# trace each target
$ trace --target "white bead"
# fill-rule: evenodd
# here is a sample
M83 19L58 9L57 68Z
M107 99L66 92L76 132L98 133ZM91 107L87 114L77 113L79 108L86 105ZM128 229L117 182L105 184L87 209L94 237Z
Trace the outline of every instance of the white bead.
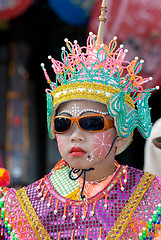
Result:
M138 60L140 58L137 56L136 55L135 60Z
M123 48L125 46L122 44L120 44L120 48Z
M141 58L140 63L144 63L144 60L142 59Z
M94 215L94 211L91 211L90 215L93 216Z
M121 191L124 191L124 187L121 187Z
M147 229L144 227L141 229L144 231Z
M47 207L49 208L50 207L50 203L47 203Z
M157 214L157 211L154 211L153 214Z
M125 49L124 52L127 53L128 51L128 49Z
M44 67L44 63L41 63L41 67Z
M104 208L107 209L107 204L104 204Z
M48 57L48 59L51 59L52 58L50 54Z
M68 38L65 38L64 41L67 42L68 40Z
M64 219L66 219L66 215L64 213L63 218Z
M65 51L65 47L62 47L61 50L64 51Z
M152 79L153 81L153 77L149 77L150 82Z
M74 40L74 44L77 44L77 40Z
M42 195L42 193L40 193L39 192L38 197L41 197Z
M85 219L85 215L83 215L82 218L83 221Z
M105 46L104 45L102 42L100 45L101 48Z
M100 236L98 239L99 240L101 240Z
M160 204L159 202L158 207L161 207L161 203Z
M55 208L54 212L55 216L57 214L57 210Z
M11 227L11 224L8 224L8 227Z
M42 197L41 199L42 203L44 201L44 197Z
M95 36L97 35L93 34L93 38L97 37Z
M89 32L90 37L93 33L94 32Z
M152 219L150 217L149 221L152 222Z
M156 89L159 90L161 88L158 86L156 86Z
M117 40L117 36L115 36L114 35L113 40Z
M37 186L36 189L39 190L40 188L40 186Z
M127 179L124 179L124 183L127 183Z
M5 221L8 221L8 218L6 216Z
M142 236L142 233L140 231L139 236Z
M126 172L125 168L123 171L123 174L127 173Z
M75 223L76 218L74 217L72 219Z

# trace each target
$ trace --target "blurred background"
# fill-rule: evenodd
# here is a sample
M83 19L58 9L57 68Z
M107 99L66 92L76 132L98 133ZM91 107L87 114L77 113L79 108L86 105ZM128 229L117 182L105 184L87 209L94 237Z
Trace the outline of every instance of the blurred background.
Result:
M0 165L6 168L10 171L11 179L11 185L16 187L28 184L42 177L49 172L60 159L60 157L55 140L49 140L47 131L46 110L46 102L45 89L49 88L40 65L43 61L53 82L55 77L51 69L51 64L48 59L48 55L52 55L55 59L60 60L61 47L65 45L64 38L68 38L72 42L76 39L80 45L85 45L87 36L90 30L97 34L98 24L98 19L100 12L101 0L0 0ZM108 0L107 15L107 20L105 24L104 39L104 43L108 44L112 37L117 35L119 44L123 43L129 51L127 55L127 60L131 60L136 56L145 60L141 74L145 77L153 76L153 80L146 84L145 87L152 88L157 85L161 86L161 0L146 1L130 0ZM142 170L144 163L144 151L145 141L137 130L135 130L133 142L124 153L117 156L117 160L122 164L127 164ZM152 124L161 117L161 90L152 93L149 103L151 108Z

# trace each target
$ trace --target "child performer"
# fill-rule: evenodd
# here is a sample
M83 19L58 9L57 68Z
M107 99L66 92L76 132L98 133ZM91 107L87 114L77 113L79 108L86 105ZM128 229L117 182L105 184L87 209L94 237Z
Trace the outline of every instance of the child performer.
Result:
M89 240L134 239L160 239L159 234L161 227L161 180L156 176L128 166L120 165L115 161L115 155L125 150L132 141L133 130L137 127L145 138L149 137L151 130L151 121L148 100L151 91L156 89L143 89L143 84L151 79L143 79L139 74L143 61L138 62L137 56L132 62L125 61L126 49L121 45L118 49L115 36L107 47L102 41L100 34L89 33L86 46L80 47L76 40L73 44L65 38L67 48L63 47L61 55L62 62L57 61L50 56L56 76L56 82L51 82L43 63L42 66L46 77L51 88L46 90L47 98L47 119L50 138L56 137L62 159L48 175L32 184L17 191L3 187L1 193L1 233L5 235L5 239L19 240L24 239L32 240L41 239L74 240L78 239ZM100 16L101 25L105 18ZM102 8L105 13L104 2Z

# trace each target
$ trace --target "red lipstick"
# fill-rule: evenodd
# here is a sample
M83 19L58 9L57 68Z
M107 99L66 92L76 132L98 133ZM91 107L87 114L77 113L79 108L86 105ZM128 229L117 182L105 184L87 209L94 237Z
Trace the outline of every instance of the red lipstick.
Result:
M78 147L72 147L70 151L70 154L74 157L80 157L85 155L86 153L82 148Z

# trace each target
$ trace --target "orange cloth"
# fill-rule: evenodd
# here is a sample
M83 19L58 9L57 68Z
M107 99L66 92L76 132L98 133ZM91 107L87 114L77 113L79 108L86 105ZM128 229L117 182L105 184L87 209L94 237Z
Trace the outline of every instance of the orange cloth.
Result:
M104 189L114 176L117 170L120 166L115 160L115 164L117 168L116 168L115 172L104 180L100 182L94 181L85 181L84 193L86 196L86 198L90 198L97 194L99 192L103 189ZM81 190L83 185L83 180L82 178L78 178L77 180L79 184L80 188Z
M87 181L85 182L84 193L85 194L87 198L91 198L92 197L102 190L110 181L112 179L113 175L110 176L106 179L103 181L99 183L91 183ZM77 180L81 189L82 189L83 184L83 180L80 178Z

